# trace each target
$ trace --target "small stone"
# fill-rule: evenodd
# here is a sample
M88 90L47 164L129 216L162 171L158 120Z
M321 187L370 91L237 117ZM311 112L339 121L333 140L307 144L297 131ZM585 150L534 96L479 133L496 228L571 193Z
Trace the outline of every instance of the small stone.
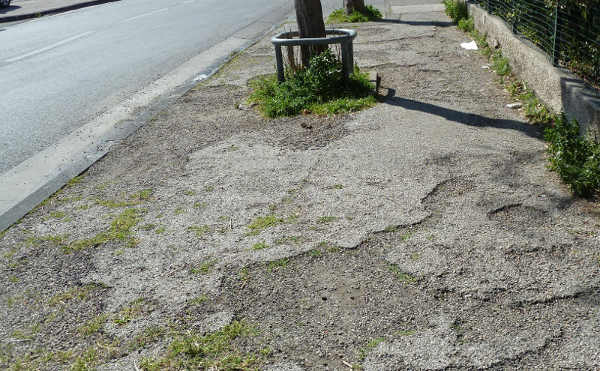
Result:
M507 104L507 108L513 109L517 109L522 107L522 104L517 102L518 103L515 103Z

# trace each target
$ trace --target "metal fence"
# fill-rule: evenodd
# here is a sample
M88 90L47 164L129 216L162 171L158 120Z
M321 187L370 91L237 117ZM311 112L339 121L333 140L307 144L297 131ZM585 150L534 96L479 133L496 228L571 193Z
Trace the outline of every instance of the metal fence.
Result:
M550 60L554 65L568 68L580 76L596 88L600 88L600 0L474 0L490 13L498 16L505 20L515 33L526 38L547 54Z

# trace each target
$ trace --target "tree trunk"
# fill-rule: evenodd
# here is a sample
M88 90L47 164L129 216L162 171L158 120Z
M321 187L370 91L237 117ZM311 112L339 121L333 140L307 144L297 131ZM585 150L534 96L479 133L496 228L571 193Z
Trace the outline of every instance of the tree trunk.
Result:
M366 9L364 2L364 0L344 0L344 5L346 12L348 15L355 11L355 10L364 13Z
M320 0L295 0L297 22L299 33L301 38L318 38L326 36L322 8ZM301 49L302 61L304 68L308 66L311 57L319 54L328 48L324 45L322 46L302 46Z

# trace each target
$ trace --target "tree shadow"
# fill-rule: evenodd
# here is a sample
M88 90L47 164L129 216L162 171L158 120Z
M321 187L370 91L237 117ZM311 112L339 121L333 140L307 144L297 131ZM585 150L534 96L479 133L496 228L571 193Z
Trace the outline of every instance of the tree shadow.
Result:
M13 11L17 10L21 8L21 6L13 5L6 7L0 7L0 14L5 14L10 12Z
M427 26L448 27L456 25L452 22L440 21L408 21L389 19L379 19L373 23L384 23L401 24L415 26Z
M382 102L391 105L414 111L419 111L439 116L451 121L475 127L492 127L502 129L519 131L530 137L538 139L542 139L543 135L543 128L540 126L536 126L523 122L507 119L502 119L490 118L476 114L463 112L427 103L404 98L396 96L396 89L388 89L388 95L380 97Z

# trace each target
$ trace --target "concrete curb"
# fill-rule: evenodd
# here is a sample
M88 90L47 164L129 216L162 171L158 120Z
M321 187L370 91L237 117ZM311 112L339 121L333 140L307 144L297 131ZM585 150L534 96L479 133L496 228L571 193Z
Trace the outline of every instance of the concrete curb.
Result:
M4 190L0 196L0 232L4 231L33 209L40 203L60 189L71 179L84 171L107 154L114 143L127 137L141 127L155 114L159 112L199 83L213 75L235 56L260 40L264 36L284 23L274 14L271 18L257 21L238 31L227 39L194 57L111 110L77 130L56 144L39 153L0 176L0 189ZM282 6L283 16L287 19L289 12Z
M18 15L10 16L4 16L0 17L0 23L13 22L32 18L36 18L41 16L65 12L91 6L100 5L105 3L121 1L119 0L92 0L66 6L47 9L41 11Z
M596 134L600 132L600 93L587 86L585 82L569 71L555 67L551 64L546 56L527 41L519 38L512 32L501 18L491 15L477 5L469 3L469 14L473 17L476 29L482 33L487 34L488 38L497 40L502 48L503 55L509 58L512 67L515 73L528 82L540 99L556 112L564 111L569 118L577 120L581 125L582 133Z

